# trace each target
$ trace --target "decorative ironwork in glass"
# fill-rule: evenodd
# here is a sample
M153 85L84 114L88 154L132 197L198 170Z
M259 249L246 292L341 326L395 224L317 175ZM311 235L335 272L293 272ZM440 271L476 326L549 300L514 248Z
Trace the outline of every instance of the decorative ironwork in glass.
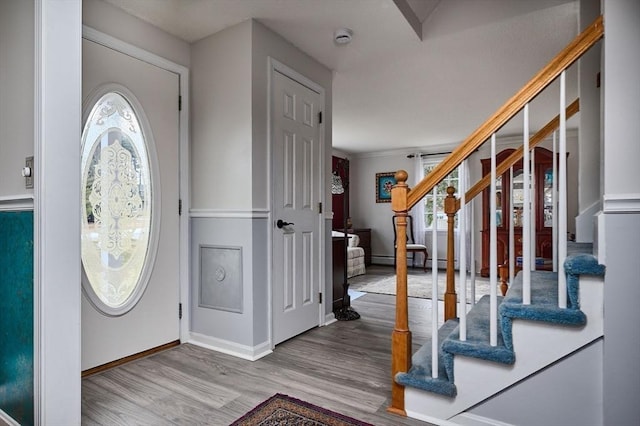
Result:
M82 214L81 253L85 276L84 289L96 307L109 314L121 314L132 308L146 285L144 272L147 267L153 219L153 196L148 145L138 117L130 102L120 93L110 92L101 97L93 107L86 121L82 136Z

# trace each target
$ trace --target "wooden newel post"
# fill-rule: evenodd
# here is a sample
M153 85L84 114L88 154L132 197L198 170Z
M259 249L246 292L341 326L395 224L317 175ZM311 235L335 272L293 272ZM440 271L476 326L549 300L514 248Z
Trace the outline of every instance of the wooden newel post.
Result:
M392 364L391 368L392 390L391 404L387 411L396 414L406 416L404 405L404 387L396 383L394 379L397 372L406 372L410 369L411 347L411 332L409 331L408 316L407 269L406 232L408 211L407 206L407 197L409 189L406 183L408 176L407 171L401 170L395 173L397 184L393 187L391 196L392 202L392 209L395 213L396 223L397 246L396 251L396 277L397 281L396 296L396 310L395 325L392 335Z
M444 210L448 218L447 247L446 287L444 298L444 321L457 317L457 298L455 290L455 256L454 245L455 237L454 233L455 223L455 216L458 210L458 204L454 194L455 188L450 185L447 189L447 196L444 201Z

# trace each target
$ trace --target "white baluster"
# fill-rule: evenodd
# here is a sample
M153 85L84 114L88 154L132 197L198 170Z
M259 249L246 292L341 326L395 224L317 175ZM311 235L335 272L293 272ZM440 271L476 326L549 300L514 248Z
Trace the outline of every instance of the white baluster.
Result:
M530 181L530 163L529 136L529 106L527 103L524 108L524 133L523 137L524 141L523 172L523 199L522 244L522 252L523 294L523 304L528 305L531 303L531 291L530 287L531 271L531 246L530 239L531 233L530 229L531 223L531 212L530 208L531 204Z
M438 278L437 233L437 185L433 188L432 201L432 378L438 378L438 353L439 349L438 334L439 305L438 290Z
M497 346L497 227L496 212L497 208L496 203L496 137L494 132L491 137L491 174L490 197L490 346Z
M475 197L469 202L469 208L470 212L469 214L471 218L470 223L470 260L470 285L471 287L470 292L471 304L475 306L476 300L476 281L475 240L475 214L474 209Z
M531 216L530 238L531 248L531 269L532 271L536 269L536 195L536 182L535 159L535 147L531 152L531 164L530 168L531 174L531 178L530 182L531 188L530 192L531 208L530 206Z
M460 239L459 248L459 311L460 341L466 341L467 326L466 317L467 280L466 267L466 210L465 193L466 189L465 180L465 173L466 159L461 164L459 169L458 190L460 196L459 225L459 235Z
M557 174L558 176L557 153L557 132L553 131L553 156L552 165L553 163L552 172L552 257L553 271L557 273L558 267L558 211L557 207L558 199L558 181Z
M511 205L504 207L509 207L508 215L509 219L509 280L510 286L513 282L515 275L515 240L514 229L515 225L513 203L513 181L514 177L513 170L513 165L510 169L510 176L509 183L510 181L509 191L510 195L509 197Z
M559 135L559 196L558 229L558 302L560 308L567 308L567 301L566 278L564 271L564 263L567 252L567 179L566 148L566 94L565 71L560 74L560 112Z

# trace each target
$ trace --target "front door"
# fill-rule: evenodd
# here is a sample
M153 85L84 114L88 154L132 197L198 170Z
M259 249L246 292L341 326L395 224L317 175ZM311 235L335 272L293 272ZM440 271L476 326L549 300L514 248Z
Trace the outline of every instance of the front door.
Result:
M320 232L320 163L321 159L319 114L321 106L321 95L277 71L274 70L272 92L273 192L273 343L277 344L318 325L320 312L319 298Z
M179 219L178 214L179 174L179 75L91 41L83 40L83 90L85 126L83 131L82 166L82 246L83 268L82 329L82 370L88 369L171 342L179 340Z

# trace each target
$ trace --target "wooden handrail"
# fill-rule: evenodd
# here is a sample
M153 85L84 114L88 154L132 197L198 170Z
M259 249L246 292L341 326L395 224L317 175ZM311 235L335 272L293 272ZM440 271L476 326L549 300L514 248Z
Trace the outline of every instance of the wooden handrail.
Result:
M559 127L560 116L558 115L548 123L530 139L529 147L532 149L543 141L548 136ZM523 157L524 151L524 147L520 146L496 167L496 176L500 176L503 174L518 161ZM482 178L465 193L465 202L468 203L490 185L491 177L490 173ZM577 99L566 108L566 119L568 119L580 111L579 99ZM460 209L460 199L456 200L456 211Z
M468 157L494 133L495 133L552 82L566 69L578 59L599 40L603 37L604 31L603 18L600 16L580 34L564 49L536 74L533 78L482 125L477 129L443 161L408 193L407 206L409 210L418 202L435 186L454 170L462 161Z

